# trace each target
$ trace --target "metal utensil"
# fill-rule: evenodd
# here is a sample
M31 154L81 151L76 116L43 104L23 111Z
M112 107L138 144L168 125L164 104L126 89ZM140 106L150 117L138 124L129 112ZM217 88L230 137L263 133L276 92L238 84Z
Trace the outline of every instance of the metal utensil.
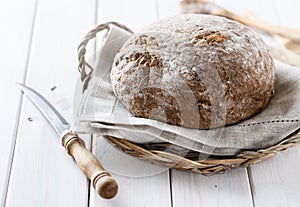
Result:
M66 121L63 117L45 98L33 89L21 84L17 83L18 87L22 90L37 107L41 111L51 124L62 139L62 144L65 148L69 155L73 157L77 164L84 173L90 180L98 194L102 197L107 199L111 198L115 196L118 190L118 186L115 180L111 176L110 174L105 171L95 156L89 151L85 147L83 140L78 137L78 135L70 130L71 125Z

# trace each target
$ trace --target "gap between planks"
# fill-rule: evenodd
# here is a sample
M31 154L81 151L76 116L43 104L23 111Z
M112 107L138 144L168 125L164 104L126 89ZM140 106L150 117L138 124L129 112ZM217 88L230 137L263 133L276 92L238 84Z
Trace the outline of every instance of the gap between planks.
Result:
M91 192L93 188L92 184L90 180L88 180L88 186L87 191L88 189L87 196L87 207L91 207ZM98 0L96 0L94 1L95 9L94 24L97 25L98 21L98 4ZM94 62L97 57L96 58L97 42L97 38L95 38L95 40L93 42L93 51L94 53L93 58ZM93 150L94 136L92 133L90 136L90 142L89 149L93 154Z

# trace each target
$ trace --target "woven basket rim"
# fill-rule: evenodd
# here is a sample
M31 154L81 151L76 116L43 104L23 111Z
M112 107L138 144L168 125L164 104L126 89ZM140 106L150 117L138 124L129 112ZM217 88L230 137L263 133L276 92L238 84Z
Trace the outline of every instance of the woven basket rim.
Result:
M191 171L205 175L210 175L223 172L231 168L242 167L246 167L263 161L300 143L300 130L296 131L278 143L269 147L261 149L253 150L245 150L234 156L216 156L210 157L203 159L192 159L169 152L164 151L156 149L146 149L143 144L139 144L123 139L107 135L103 136L106 140L117 148L125 153L149 162L156 165L163 167L185 171ZM189 150L191 152L195 151Z

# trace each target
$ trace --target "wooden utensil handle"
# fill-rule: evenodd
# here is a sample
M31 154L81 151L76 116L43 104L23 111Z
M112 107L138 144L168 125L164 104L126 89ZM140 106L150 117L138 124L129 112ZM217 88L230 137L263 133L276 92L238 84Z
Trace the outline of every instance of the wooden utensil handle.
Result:
M66 149L69 155L71 155L75 160L77 164L84 173L91 181L95 189L99 195L103 198L108 199L113 198L116 194L118 190L118 185L115 180L111 176L111 175L104 170L100 163L94 155L89 151L85 147L83 140L79 138L77 134L69 131L62 135L62 144Z

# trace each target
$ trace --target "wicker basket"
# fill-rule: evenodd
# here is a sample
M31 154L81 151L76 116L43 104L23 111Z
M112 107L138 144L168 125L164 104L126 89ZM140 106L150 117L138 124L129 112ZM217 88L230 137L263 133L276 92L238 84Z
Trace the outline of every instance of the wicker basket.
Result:
M268 148L261 149L250 151L243 151L237 155L228 157L220 156L214 156L206 155L169 143L157 143L139 144L131 142L125 139L121 139L110 136L105 136L103 137L116 147L129 155L148 161L156 165L180 170L197 172L201 174L208 175L223 172L228 169L236 167L247 167L251 165L265 160L289 148L294 146L300 142L300 129L275 145ZM78 48L78 52L79 64L78 68L81 74L81 79L85 88L87 87L87 83L89 79L93 69L85 60L86 46L90 40L96 37L97 33L103 30L108 29L110 24L120 27L132 33L132 31L124 25L114 22L110 22L100 25L88 33ZM90 72L87 72L87 67Z

